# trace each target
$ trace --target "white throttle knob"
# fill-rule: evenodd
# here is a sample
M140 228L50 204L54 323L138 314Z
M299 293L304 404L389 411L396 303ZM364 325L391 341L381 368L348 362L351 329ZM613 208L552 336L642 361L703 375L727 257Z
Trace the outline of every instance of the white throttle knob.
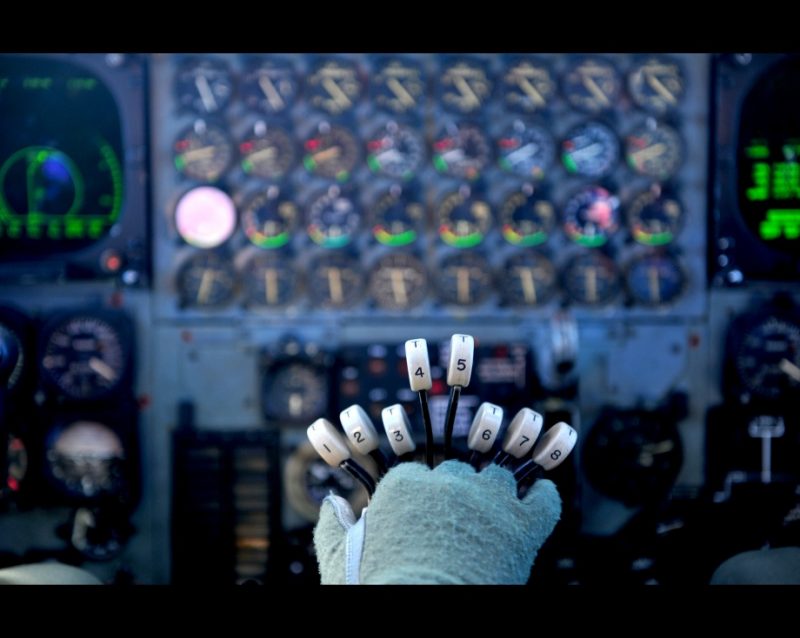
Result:
M409 420L404 408L401 404L394 404L383 409L381 414L383 424L387 437L394 452L398 456L412 452L416 449L416 445L413 440Z
M577 441L577 432L570 426L563 422L559 422L545 432L540 442L534 450L532 457L533 461L547 471L556 467L562 463L572 451Z
M451 346L447 377L447 384L452 387L453 386L465 387L469 385L472 373L474 354L474 340L472 336L461 334L454 334L451 338Z
M527 454L531 449L539 436L543 425L543 418L540 414L529 408L525 407L519 411L511 422L507 430L503 443L503 451L517 458L521 458Z
M351 458L351 453L342 436L331 422L323 418L319 418L310 425L307 430L307 437L316 451L325 462L334 467L338 467L347 460Z
M409 384L412 391L418 392L424 390L430 390L432 386L432 382L427 343L425 339L413 339L405 342L405 352L408 372Z
M380 443L378 434L370 418L366 412L361 406L354 404L343 410L340 414L340 421L346 435L348 443L356 451L366 455L379 448Z
M496 439L502 424L503 414L503 408L488 402L483 402L475 413L469 433L467 444L470 449L477 452L484 453L490 451Z

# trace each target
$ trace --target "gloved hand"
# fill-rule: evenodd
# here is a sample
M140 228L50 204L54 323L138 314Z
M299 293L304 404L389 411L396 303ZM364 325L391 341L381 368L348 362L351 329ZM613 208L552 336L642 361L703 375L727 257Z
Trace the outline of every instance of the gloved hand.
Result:
M357 522L347 500L333 494L325 498L313 536L323 584L525 584L538 550L553 530L560 516L561 502L555 485L547 479L538 480L521 501L517 496L516 482L510 471L493 464L477 473L471 465L450 459L432 470L420 463L403 463L390 470L381 480L371 502Z

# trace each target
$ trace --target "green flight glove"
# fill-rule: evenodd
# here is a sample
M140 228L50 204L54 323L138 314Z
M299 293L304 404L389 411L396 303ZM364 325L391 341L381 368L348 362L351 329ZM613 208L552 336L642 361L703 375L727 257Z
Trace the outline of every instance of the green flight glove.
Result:
M522 499L517 498L517 486L511 471L492 464L478 473L471 465L450 459L432 470L420 463L403 463L393 468L382 478L370 503L358 521L346 500L333 494L325 498L313 536L323 584L525 584L538 550L552 532L560 516L561 502L555 485L547 479L539 479Z

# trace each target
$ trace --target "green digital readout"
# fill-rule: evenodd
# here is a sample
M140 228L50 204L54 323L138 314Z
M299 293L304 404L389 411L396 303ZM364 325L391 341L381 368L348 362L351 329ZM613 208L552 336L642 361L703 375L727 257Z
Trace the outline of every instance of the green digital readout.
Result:
M107 234L122 214L124 175L121 161L122 141L119 112L113 96L103 82L87 70L70 63L39 56L5 56L0 58L0 237L0 255L14 257L75 250L90 245Z

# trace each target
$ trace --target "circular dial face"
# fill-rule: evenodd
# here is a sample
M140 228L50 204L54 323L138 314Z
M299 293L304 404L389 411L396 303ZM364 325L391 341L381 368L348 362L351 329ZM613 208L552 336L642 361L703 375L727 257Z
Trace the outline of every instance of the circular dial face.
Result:
M400 246L413 243L418 238L424 219L424 208L422 204L411 199L399 184L394 184L377 197L372 207L372 233L377 241L384 245L391 246Z
M222 111L230 102L234 91L232 75L230 68L226 61L219 59L205 59L203 60L189 60L178 69L175 79L175 87L178 103L183 107L188 108L200 114L212 114Z
M341 182L348 180L359 159L359 148L355 136L348 130L340 126L324 123L319 126L318 131L304 142L305 155L302 163L309 173L325 178L337 180Z
M597 113L612 108L616 102L621 88L621 79L616 69L609 61L598 58L585 58L572 66L564 77L563 86L564 93L569 103L574 107L590 113Z
M182 132L173 144L175 166L182 173L188 177L201 181L213 182L219 179L231 164L234 154L233 145L224 131L215 125L209 125L202 121L199 121Z
M425 148L423 140L415 130L409 127L391 121L370 137L367 143L367 164L373 172L395 178L407 180L413 177L419 169L425 159Z
M425 93L425 82L421 68L414 64L399 60L390 60L383 63L378 69L371 82L374 104L381 109L397 114L407 113L419 107Z
M266 418L272 420L298 422L308 422L325 414L328 407L329 385L325 369L303 360L290 360L267 371L264 376L262 402Z
M633 101L639 106L657 115L661 115L676 108L685 93L685 80L682 69L678 63L667 58L653 57L645 60L635 66L628 76L628 88Z
M426 271L424 266L418 258L408 253L396 253L386 255L377 261L372 270L369 282L369 292L378 307L389 310L405 310L419 305L426 297L428 288Z
M491 96L492 90L492 82L487 73L486 69L480 64L462 60L447 65L440 74L439 83L440 102L445 109L462 114L471 114L481 109Z
M683 270L674 258L667 255L649 255L637 259L630 265L627 275L628 286L632 295L638 303L650 306L659 306L672 303L683 292L686 282L686 278Z
M124 467L126 454L119 436L104 424L91 421L77 421L63 428L57 428L48 437L46 452L46 459L48 471L61 490L74 497L90 499L105 495L112 495L120 493L124 486Z
M236 209L233 201L226 193L214 187L204 186L194 188L185 193L179 200L175 209L175 222L176 230L184 241L193 246L201 248L212 248L220 245L231 237L236 227Z
M601 305L609 302L617 295L620 289L619 274L613 261L601 253L593 251L574 257L567 266L563 276L563 286L573 300L581 304L592 305Z
M479 177L481 172L491 162L491 148L487 139L478 127L470 124L449 124L433 143L433 162L435 169L441 173L455 177L473 180Z
M449 255L440 261L438 284L440 298L443 303L462 306L475 306L486 300L491 293L493 284L490 267L486 258L477 253L466 252Z
M128 361L128 348L117 329L104 319L89 315L68 318L53 328L45 338L41 366L44 376L62 392L70 398L85 400L97 399L106 396L118 387L126 370Z
M338 186L332 186L320 196L313 200L308 210L307 221L307 233L312 240L319 245L328 248L338 248L344 246L350 242L353 236L359 229L361 221L361 216L353 200L343 194Z
M179 299L181 306L214 307L225 305L233 298L236 286L236 274L232 265L215 253L203 251L193 255L182 265L177 274L176 281Z
M507 305L516 306L535 306L546 302L551 298L557 289L557 276L555 268L551 261L542 255L534 251L525 251L512 256L505 262L503 278L500 282L504 301Z
M542 243L547 240L555 222L555 213L553 205L541 192L530 185L524 185L521 189L508 196L501 206L499 215L502 235L510 244L518 246L534 246Z
M498 164L504 170L522 177L538 180L544 178L547 170L552 163L555 155L555 145L551 136L543 127L536 125L527 125L520 120L515 120L497 141Z
M269 249L279 248L289 242L297 222L298 213L295 204L281 192L279 188L274 185L264 190L256 193L249 198L242 207L241 220L243 231L251 243L260 248Z
M609 127L598 122L590 122L574 128L562 143L562 162L569 173L596 178L608 175L613 169L619 158L620 152L619 143L615 134Z
M287 132L280 128L266 125L262 122L258 122L254 127L253 132L238 145L241 156L241 167L246 174L267 179L279 179L287 175L294 167L297 157L295 144Z
M635 172L659 180L665 180L673 176L680 167L683 159L683 146L679 134L672 128L663 124L643 126L626 137L626 158L629 165Z
M475 246L482 242L491 224L491 209L486 201L473 196L469 187L463 186L458 190L451 193L443 199L437 210L439 234L441 238L446 244L460 248L466 248Z
M619 227L620 218L618 198L602 187L592 186L580 190L569 199L565 206L563 228L568 237L578 244L589 247L596 247L605 244L609 238Z
M555 96L556 92L556 85L549 68L543 63L533 60L519 60L510 65L503 76L503 101L507 107L520 112L530 113L547 108Z
M739 343L734 355L734 363L736 371L744 387L755 396L769 400L788 399L796 394L800 385L800 325L791 320L775 316L769 316L747 331Z
M14 389L21 380L23 371L27 363L27 355L24 348L23 341L19 334L11 327L0 322L0 339L12 341L16 347L17 353L16 361L6 383L6 388L10 391Z
M331 253L316 260L312 265L309 277L309 293L313 303L318 306L333 308L349 308L355 305L361 298L364 286L364 278L358 260L348 255L340 253Z
M638 195L630 204L628 210L628 221L630 230L633 237L637 242L651 246L659 246L672 242L683 225L684 217L684 210L679 201L663 193L660 185L655 185Z
M282 307L288 305L297 295L298 282L299 278L297 271L286 257L278 253L256 253L245 264L242 272L244 285L246 303L250 306Z
M333 115L339 115L353 109L361 95L362 87L356 64L348 61L331 59L320 62L308 78L306 84L306 96L311 106Z
M248 108L271 115L283 113L293 105L298 91L298 81L293 65L289 60L274 58L269 58L250 64L243 77L240 91L242 99Z

